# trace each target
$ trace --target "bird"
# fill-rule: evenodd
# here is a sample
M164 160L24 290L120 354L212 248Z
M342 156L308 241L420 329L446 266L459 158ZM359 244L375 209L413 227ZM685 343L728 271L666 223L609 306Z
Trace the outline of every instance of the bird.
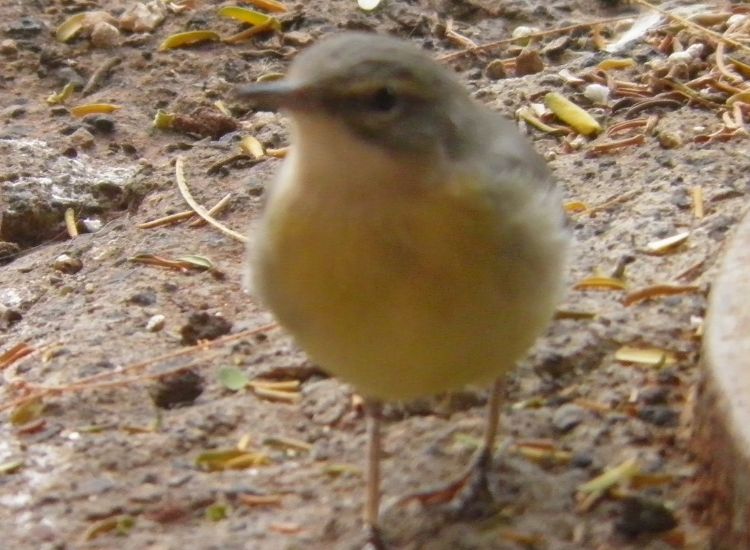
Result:
M249 235L247 271L251 294L256 295L307 354L327 372L348 383L363 397L367 428L366 490L363 519L369 539L380 544L382 532L379 522L382 405L456 390L470 384L491 386L483 443L470 469L482 474L490 465L498 429L504 378L547 328L564 291L571 240L559 190L546 163L512 121L476 101L455 74L410 41L375 33L344 32L325 37L297 55L283 79L237 86L237 96L256 109L278 109L288 117L290 150L271 185L262 214Z

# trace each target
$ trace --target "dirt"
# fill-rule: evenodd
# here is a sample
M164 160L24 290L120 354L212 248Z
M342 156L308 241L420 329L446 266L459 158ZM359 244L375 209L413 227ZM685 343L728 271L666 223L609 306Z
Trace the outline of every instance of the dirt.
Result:
M142 230L138 224L187 209L174 183L174 159L184 156L187 182L200 203L209 206L231 192L230 204L216 217L242 233L263 204L264 186L282 161L236 157L240 136L253 134L266 148L286 145L284 121L276 114L250 112L232 98L234 86L283 69L296 51L324 35L344 29L372 30L404 36L440 55L461 49L444 32L450 18L456 32L481 44L506 38L519 25L548 29L638 12L626 3L585 1L390 1L373 13L360 12L353 0L304 2L282 17L285 31L236 45L214 43L157 52L165 37L187 29L212 28L224 36L241 30L239 23L215 15L220 2L192 2L195 8L172 13L154 31L120 34L112 48L95 48L85 35L60 44L53 32L70 14L99 8L117 18L131 1L2 0L1 152L0 351L26 342L35 352L3 370L0 405L6 407L43 386L65 390L44 396L41 416L22 426L3 418L0 445L0 466L0 519L4 548L355 548L361 546L362 467L365 441L361 406L351 390L317 370L278 327L243 333L272 323L271 315L241 291L243 244L207 226L193 228L184 223ZM388 407L385 430L384 531L393 548L477 548L616 549L709 548L700 516L711 496L699 491L701 469L691 450L692 398L699 373L700 325L720 252L747 201L749 165L746 139L695 140L721 127L717 111L683 101L659 110L658 130L639 145L591 156L590 146L610 140L604 134L579 149L566 147L562 138L526 128L536 147L548 158L568 202L578 201L594 209L570 214L577 243L564 312L509 381L492 481L497 507L478 521L456 521L440 507L394 506L392 499L455 477L468 462L480 432L486 391L472 388L451 397ZM625 119L624 111L594 106L557 74L564 68L579 74L606 57L634 57L640 62L621 76L633 82L650 70L644 62L666 56L642 41L619 55L596 53L588 28L573 34L560 55L544 55L542 72L490 81L483 69L493 60L518 54L507 46L449 61L479 100L509 115L557 90L606 121L606 127ZM190 117L198 107L213 113L217 99L229 106L234 123L222 122L219 139L152 127L157 109ZM634 456L641 473L638 481L582 506L579 486ZM220 368L235 367L252 378L300 382L288 402L257 391L232 391L219 381ZM210 450L236 449L240 441L268 462L227 471L205 471L195 460ZM673 351L675 363L647 366L619 361L614 353L625 345ZM194 254L210 259L215 269L168 268L132 260L143 253L173 259ZM72 80L82 86L101 66L110 66L85 97L78 91L67 103L52 107L44 100ZM660 282L696 287L625 306L624 295ZM599 270L607 275L624 268L628 291L575 286ZM120 111L82 120L71 115L69 107L89 102L118 104ZM650 242L690 230L687 242L660 255L644 253ZM69 207L93 230L70 239L62 219ZM100 381L132 379L121 384L77 389L72 384L96 374ZM192 340L228 334L219 346L188 348ZM695 216L693 189L703 190L705 215ZM528 450L540 449L547 458L530 460ZM257 503L247 495L269 495L271 502ZM190 368L161 380L155 373ZM131 366L152 360L145 372Z

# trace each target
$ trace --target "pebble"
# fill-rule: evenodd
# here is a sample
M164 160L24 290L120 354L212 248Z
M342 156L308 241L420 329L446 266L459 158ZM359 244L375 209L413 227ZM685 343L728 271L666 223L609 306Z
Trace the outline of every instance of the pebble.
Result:
M84 128L77 128L70 136L70 142L76 147L85 149L93 147L95 143L95 139L93 135L89 131Z
M82 218L81 222L88 233L95 233L102 229L103 224L102 220L97 218Z
M679 419L679 415L678 411L662 405L644 406L639 412L638 416L643 420L656 426L669 427L673 427L677 426Z
M99 21L94 26L92 30L90 39L92 46L103 49L115 47L120 43L120 31L113 25L104 21Z
M115 123L112 117L104 115L92 115L85 117L83 121L88 129L95 133L102 134L109 134L115 131Z
M10 57L15 57L18 53L18 47L15 41L11 39L7 39L0 41L0 53L4 55Z
M547 45L543 48L542 53L552 57L557 56L563 53L570 43L570 38L568 35L564 35L553 40Z
M152 0L147 3L137 3L133 2L120 17L119 22L119 27L126 31L138 33L149 33L156 29L164 20L166 13L166 9L162 3L157 1Z
M525 49L515 58L515 76L519 77L522 76L539 73L544 69L544 63L538 51L533 49Z
M146 324L146 329L150 332L157 332L163 329L165 322L165 316L161 314L156 314L149 318Z
M499 59L495 59L487 64L484 71L485 76L490 79L495 80L506 78L507 74L503 62Z
M11 308L7 307L0 303L0 328L6 329L22 319L22 314L18 310Z
M152 290L145 290L133 294L128 298L128 302L136 305L145 306L153 305L157 299L156 293Z
M579 406L571 403L560 406L553 415L552 421L554 428L561 432L565 433L570 431L581 423L587 414L586 410Z
M303 47L307 46L313 42L313 37L308 33L300 31L290 31L283 34L283 38L285 43L296 47Z
M677 521L673 513L662 503L640 497L631 497L625 499L622 504L621 515L615 524L615 530L631 538L643 533L657 533L670 530L677 526Z
M665 149L672 149L680 147L684 142L684 140L679 132L667 131L666 130L658 132L657 136L660 146Z
M10 23L5 29L5 33L9 36L17 38L31 38L43 32L46 28L43 22L37 20L29 17L24 17L17 21Z
M82 269L82 263L80 259L73 257L68 254L61 254L54 260L53 265L54 269L63 273L70 274L76 273Z
M658 386L647 386L639 391L639 397L645 404L652 405L663 404L667 402L669 395L669 390L666 388Z

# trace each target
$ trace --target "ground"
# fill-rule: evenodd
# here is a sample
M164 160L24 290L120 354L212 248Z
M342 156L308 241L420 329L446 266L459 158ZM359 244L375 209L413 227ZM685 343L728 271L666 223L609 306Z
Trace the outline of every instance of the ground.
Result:
M140 229L139 224L187 209L175 183L175 159L184 158L186 180L197 200L208 207L230 192L229 205L215 216L243 233L263 203L264 187L282 162L271 156L240 155L239 138L252 134L267 149L287 145L282 117L250 111L231 95L235 86L284 69L295 52L324 35L344 29L374 30L403 36L441 56L464 50L463 36L481 45L506 38L519 26L549 29L647 12L627 3L562 0L556 2L468 0L458 2L386 1L373 13L362 12L353 0L315 0L294 5L281 17L283 31L238 44L214 43L159 51L159 44L172 33L207 28L226 36L242 30L241 23L216 15L221 2L179 2L156 29L95 38L85 30L65 43L55 40L55 29L73 13L100 8L111 15L113 29L129 1L1 0L2 28L0 214L0 350L25 349L33 353L17 360L4 358L0 402L7 414L0 425L0 520L5 548L359 548L365 440L361 404L351 389L327 377L303 355L260 305L241 291L244 245L209 226L190 227L185 223ZM479 101L512 117L553 90L573 99L609 128L623 120L658 115L655 127L588 139L543 132L523 122L523 129L548 161L566 197L576 244L567 298L547 335L509 378L492 481L498 506L479 521L454 521L439 507L393 504L394 498L453 478L466 466L480 436L485 390L473 388L454 396L388 407L385 427L384 532L393 548L544 548L549 549L708 548L701 514L709 502L691 446L692 402L700 370L700 334L710 282L747 197L750 162L742 130L705 137L719 129L728 88L703 90L711 103L677 96L628 114L625 86L603 106L594 105L561 70L618 88L616 81L638 83L644 96L655 92L662 73L646 62L663 60L681 44L706 43L702 53L668 76L687 81L713 69L715 43L669 25L615 54L598 51L597 39L614 41L633 21L604 23L594 35L590 26L540 38L541 58L531 55L529 75L516 76L512 67L521 47L508 44L447 60ZM594 498L580 486L611 468L625 464L622 484ZM170 259L193 255L211 260L214 269L172 268L136 260L146 253ZM210 470L205 452L234 449L237 469ZM240 372L253 379L288 383L232 391L226 377ZM112 103L121 109L78 119L70 108L87 103ZM724 32L729 7L703 8L704 23ZM605 58L634 58L636 65L607 74L592 69ZM71 239L62 215L68 207L89 230ZM172 129L152 127L158 109L184 117ZM641 132L639 144L602 151L595 146ZM65 102L45 101L70 81L80 88ZM626 347L649 350L651 362L626 356ZM195 349L189 344L228 332L218 344ZM657 241L689 231L671 248ZM506 78L497 78L496 58L505 60ZM226 117L213 104L220 99L231 111ZM84 94L80 89L102 67L98 77ZM157 376L184 367L192 372ZM73 384L97 374L84 388ZM41 401L22 400L41 391Z

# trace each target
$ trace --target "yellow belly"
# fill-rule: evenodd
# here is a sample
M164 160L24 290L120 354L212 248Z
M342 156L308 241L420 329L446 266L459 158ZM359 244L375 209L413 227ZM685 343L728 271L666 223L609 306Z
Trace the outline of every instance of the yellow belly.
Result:
M348 208L331 208L340 198L311 193L302 185L291 185L276 192L259 229L262 243L255 252L255 285L262 299L314 360L331 373L354 385L361 394L380 399L406 399L458 388L469 383L485 383L509 370L548 323L559 294L563 250L551 235L534 235L538 228L523 228L529 224L498 223L496 209L477 197L462 197L443 188L424 190L406 200L398 194L380 193L367 199L347 197ZM524 246L537 237L543 245L530 252Z

